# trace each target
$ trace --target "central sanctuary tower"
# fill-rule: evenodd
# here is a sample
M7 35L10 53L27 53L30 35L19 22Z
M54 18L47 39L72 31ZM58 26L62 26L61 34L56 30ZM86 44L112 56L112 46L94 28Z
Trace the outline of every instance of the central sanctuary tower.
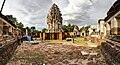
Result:
M47 16L47 21L48 29L47 33L58 33L63 32L62 25L62 15L60 10L56 4L53 4L52 7L51 7L49 12Z

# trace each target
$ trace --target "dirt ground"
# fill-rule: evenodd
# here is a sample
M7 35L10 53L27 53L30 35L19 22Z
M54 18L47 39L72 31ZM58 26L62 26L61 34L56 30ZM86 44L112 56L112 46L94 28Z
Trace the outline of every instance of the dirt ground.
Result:
M104 61L104 59L99 49L94 47L95 48L91 47L85 47L78 45L79 46L75 45L74 45L71 43L56 43L58 44L54 43L42 43L42 42L38 44L33 45L29 43L24 42L24 43L20 45L17 49L15 53L11 59L7 64L8 65L106 65Z

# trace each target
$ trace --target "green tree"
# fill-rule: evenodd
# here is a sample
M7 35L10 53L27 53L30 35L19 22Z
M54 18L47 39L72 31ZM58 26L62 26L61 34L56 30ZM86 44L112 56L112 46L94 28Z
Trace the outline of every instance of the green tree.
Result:
M45 28L43 28L42 30L43 34L47 29Z
M32 31L31 30L29 27L24 28L28 30L28 33Z
M18 23L16 18L11 15L6 15L7 19L11 21L12 23L16 25L16 23Z
M17 19L11 15L6 15L7 19L9 20L14 24L20 29L22 30L24 26L22 22L18 23Z
M66 28L69 33L71 30L71 24L69 24Z
M68 32L66 28L68 27L65 25L63 25L63 28L64 32Z
M23 26L22 22L18 23L16 23L16 25L19 29L23 29L24 25Z
M68 32L73 32L74 26L74 25L69 24L66 28Z
M64 25L63 24L63 28L64 32L73 32L74 26L74 25L69 24L68 26Z
M34 32L35 30L35 26L32 26L31 28L31 32Z

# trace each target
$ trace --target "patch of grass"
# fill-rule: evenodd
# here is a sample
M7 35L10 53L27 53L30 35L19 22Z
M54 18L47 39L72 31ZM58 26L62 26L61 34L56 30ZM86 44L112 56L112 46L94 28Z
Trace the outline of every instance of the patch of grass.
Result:
M75 42L84 42L82 43L89 42L83 38L76 37L75 39L74 37Z
M39 65L44 65L42 63L40 64L36 64Z
M41 42L46 43L55 43L68 42L72 42L72 38L71 41L61 40L44 40ZM83 38L77 37L75 39L74 37L74 42L76 43L83 42L81 43L89 42ZM68 39L70 38L65 38Z
M65 40L43 40L43 43L56 43L65 42Z

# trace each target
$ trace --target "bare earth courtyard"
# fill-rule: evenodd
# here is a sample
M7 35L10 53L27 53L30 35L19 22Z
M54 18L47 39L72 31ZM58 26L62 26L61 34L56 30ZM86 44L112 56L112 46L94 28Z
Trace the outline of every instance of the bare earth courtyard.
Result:
M101 54L100 50L96 47L92 48L94 47L85 47L79 45L81 44L74 45L74 43L67 42L67 43L65 42L59 43L60 42L56 43L48 43L42 42L38 44L33 45L29 43L25 42L23 42L17 49L15 53L11 59L7 64L8 65L106 65L104 59ZM85 42L81 45L86 44Z

